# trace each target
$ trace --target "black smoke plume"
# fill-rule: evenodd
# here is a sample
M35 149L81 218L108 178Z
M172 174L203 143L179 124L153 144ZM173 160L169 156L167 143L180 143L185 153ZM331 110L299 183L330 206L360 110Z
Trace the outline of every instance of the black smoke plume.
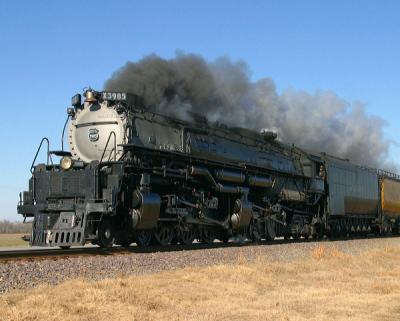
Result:
M383 129L385 123L380 117L367 115L362 104L357 102L350 104L330 91L318 91L314 94L292 89L285 90L282 94L278 94L273 80L267 77L252 83L248 66L242 61L234 62L224 56L212 62L208 62L198 55L188 54L179 54L173 59L164 59L154 55L148 56L137 62L130 62L115 72L105 84L105 90L125 91L142 96L146 107L155 111L172 115L185 119L190 119L190 111L202 114L212 121L218 121L227 125L238 126L256 130L266 129L276 131L280 140L307 149L324 152L341 157L348 158L357 163L381 168L387 157L390 143L384 138Z

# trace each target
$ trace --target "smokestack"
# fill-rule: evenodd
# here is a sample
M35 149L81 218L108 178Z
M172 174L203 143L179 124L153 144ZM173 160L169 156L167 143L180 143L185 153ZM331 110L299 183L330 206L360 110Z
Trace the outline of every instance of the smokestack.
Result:
M247 64L242 61L235 62L224 56L212 62L208 62L198 55L190 54L178 54L174 59L164 59L154 55L147 56L137 62L128 62L113 74L105 84L105 90L125 91L142 96L146 108L188 120L190 120L190 112L195 112L203 115L211 121L218 121L227 125L243 127L259 131L264 128L276 131L280 140L305 148L350 159L354 162L371 166L382 167L388 155L389 142L383 135L384 122L380 117L367 115L364 107L360 102L349 103L339 97L335 93L327 91L318 91L313 94L292 89L286 90L279 96L273 79L267 78L252 82Z

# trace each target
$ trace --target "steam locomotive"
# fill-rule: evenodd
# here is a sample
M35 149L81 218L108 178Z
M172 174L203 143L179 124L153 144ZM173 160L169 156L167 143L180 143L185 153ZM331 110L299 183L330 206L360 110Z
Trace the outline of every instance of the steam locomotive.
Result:
M48 138L42 140L31 169L32 175L29 181L29 190L20 194L18 213L33 220L30 245L63 248L91 243L107 248L117 244L128 246L135 241L140 247L156 243L163 246L176 243L189 245L196 239L201 242L212 243L217 239L226 242L233 236L253 241L272 240L278 237L291 238L318 238L327 235L331 237L373 233L379 234L400 233L400 177L395 174L354 164L348 160L321 153L310 152L279 141L275 133L266 131L260 133L242 128L234 128L218 123L211 123L202 115L190 114L190 122L153 112L142 107L141 99L134 95L118 92L99 92L89 89L84 92L84 103L79 93L72 98L72 106L67 111L68 117L65 128L70 151L51 151ZM47 143L47 163L35 164L39 151ZM60 157L59 163L52 162L54 157Z

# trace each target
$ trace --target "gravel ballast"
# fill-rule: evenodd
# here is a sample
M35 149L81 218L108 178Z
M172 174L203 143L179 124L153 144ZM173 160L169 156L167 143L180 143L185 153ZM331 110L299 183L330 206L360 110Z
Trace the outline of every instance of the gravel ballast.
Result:
M357 239L341 241L301 242L291 242L280 244L269 244L223 247L188 250L176 250L172 247L168 251L144 253L137 252L100 256L76 256L66 257L9 261L0 263L0 294L15 289L21 289L36 286L43 283L56 284L69 279L78 278L85 278L96 280L124 275L153 273L187 267L204 266L235 263L240 259L252 260L261 257L268 261L275 261L284 262L310 258L313 250L318 246L323 246L329 249L336 249L347 254L356 255L371 249L400 246L400 238L377 238L373 239Z

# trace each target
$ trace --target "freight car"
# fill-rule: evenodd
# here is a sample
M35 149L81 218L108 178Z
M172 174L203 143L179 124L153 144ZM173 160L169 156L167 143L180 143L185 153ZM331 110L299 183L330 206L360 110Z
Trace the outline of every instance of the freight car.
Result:
M194 114L186 115L189 121L155 113L144 108L139 97L127 93L99 92L89 89L84 92L84 103L80 94L75 95L67 111L68 117L63 133L67 133L69 151L51 151L48 138L43 138L31 168L32 176L29 182L29 190L21 193L17 211L26 218L34 217L30 245L65 248L90 242L107 248L116 243L126 246L134 242L143 247L153 243L165 246L175 243L190 244L196 239L201 242L210 243L217 239L227 242L231 236L240 236L252 241L272 240L277 237L300 238L375 233L399 233L400 221L400 177L394 174L355 165L349 161L322 153L311 152L280 142L274 133L266 131L259 133L241 128L234 128L217 123L211 123L204 117ZM47 144L47 162L35 165L36 159L43 144ZM52 163L55 157L61 158L59 163Z

